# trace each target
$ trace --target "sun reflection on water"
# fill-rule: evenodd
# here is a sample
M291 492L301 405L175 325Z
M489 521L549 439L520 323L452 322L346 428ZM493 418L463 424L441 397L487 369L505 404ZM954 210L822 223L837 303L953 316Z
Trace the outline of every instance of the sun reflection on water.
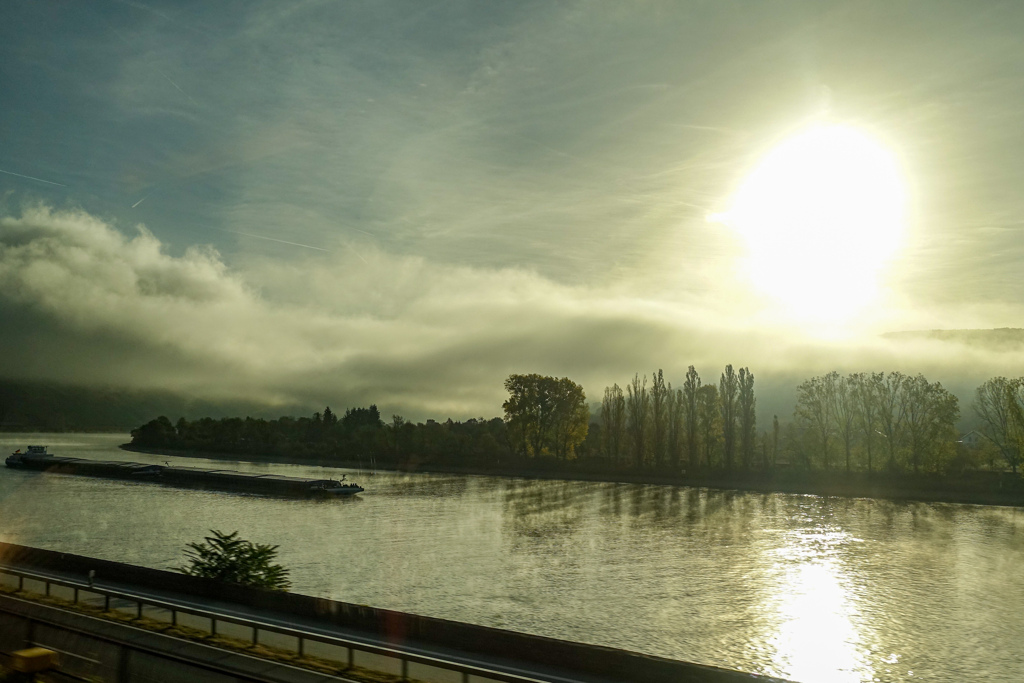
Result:
M838 547L858 540L844 532L820 528L793 533L791 543L779 549L776 567L781 573L777 608L779 629L770 642L775 652L776 668L784 676L796 681L860 682L874 680L872 668L864 655L863 636L857 625L857 600L851 585L851 579L836 557Z

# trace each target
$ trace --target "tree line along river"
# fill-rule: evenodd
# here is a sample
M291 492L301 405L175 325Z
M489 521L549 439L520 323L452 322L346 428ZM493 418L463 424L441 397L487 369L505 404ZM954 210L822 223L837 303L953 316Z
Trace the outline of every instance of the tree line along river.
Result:
M354 500L291 500L2 469L0 473L0 540L160 568L181 564L183 546L216 528L259 542L280 544L280 561L291 569L295 592L809 681L1019 681L1024 675L1024 509L756 493L633 484L527 480L477 476L356 472L294 465L239 463L176 457L175 463L302 476L350 476L368 489ZM127 435L3 435L4 454L38 441L60 455L163 463L168 457L119 451Z

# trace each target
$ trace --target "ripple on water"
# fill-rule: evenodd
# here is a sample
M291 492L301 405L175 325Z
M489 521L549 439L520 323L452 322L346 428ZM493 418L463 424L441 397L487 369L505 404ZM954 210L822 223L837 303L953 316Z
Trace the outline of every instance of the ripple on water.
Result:
M688 489L646 485L514 480L475 476L378 474L302 466L194 460L193 464L305 476L347 475L367 487L366 493L351 501L286 500L0 469L0 540L164 568L180 563L182 546L213 529L239 530L245 538L280 545L281 561L292 569L295 591L343 600L810 681L1019 681L1024 665L1019 645L1024 634L1024 519L1019 509ZM118 451L125 435L4 435L0 447L9 450L43 440L56 452L73 456L161 463L169 458Z

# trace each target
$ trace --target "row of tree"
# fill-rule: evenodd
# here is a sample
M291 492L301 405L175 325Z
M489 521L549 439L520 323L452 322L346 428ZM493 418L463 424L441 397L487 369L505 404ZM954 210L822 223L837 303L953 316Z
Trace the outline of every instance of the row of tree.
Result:
M132 444L140 447L226 453L333 462L356 462L385 465L402 461L434 462L461 466L484 467L508 461L511 453L506 436L506 424L501 418L438 422L431 420L416 425L395 414L387 425L374 404L366 408L351 408L340 419L329 407L309 417L283 417L272 420L256 418L204 418L192 421L180 417L175 424L163 415L132 431Z
M635 375L623 391L618 384L605 388L598 426L601 432L601 454L611 463L629 462L635 469L651 468L678 472L683 469L693 472L721 468L731 470L738 465L747 470L754 465L756 445L756 398L754 394L754 377L747 367L736 372L731 364L726 366L717 383L704 384L694 366L690 365L680 389L665 381L662 369L652 373L649 389L647 376Z
M583 388L569 379L530 374L509 375L503 418L413 423L397 415L385 424L376 406L349 409L340 417L328 408L307 418L194 420L158 418L131 432L137 446L311 459L324 462L403 463L432 463L501 470L530 467L628 472L653 471L672 475L716 472L767 471L783 466L808 470L937 472L981 467L981 451L1000 458L1016 473L1024 453L1024 379L991 378L976 390L974 405L983 438L981 448L965 449L954 428L960 414L957 398L936 382L896 372L840 375L837 371L810 378L798 385L793 420L782 427L775 415L769 428L758 433L753 373L727 365L716 382L704 383L693 365L675 388L660 369L649 376L635 375L623 390L618 384L606 388L598 415L592 423Z
M960 415L958 399L936 382L929 382L923 375L909 376L899 372L856 373L844 376L834 371L827 374L810 378L799 385L794 420L796 431L789 445L798 463L808 468L818 466L830 470L837 465L835 457L839 449L845 471L863 469L870 473L882 466L889 470L911 469L914 473L941 470L955 456L958 440L955 425Z

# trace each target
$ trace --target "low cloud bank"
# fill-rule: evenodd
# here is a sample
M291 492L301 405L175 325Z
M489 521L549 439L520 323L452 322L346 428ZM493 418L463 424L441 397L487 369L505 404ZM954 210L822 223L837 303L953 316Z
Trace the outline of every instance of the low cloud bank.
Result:
M142 226L129 236L90 214L37 206L0 220L0 377L164 390L210 399L245 399L274 404L352 406L377 402L384 414L401 413L413 418L491 416L500 413L503 380L511 371L567 375L582 383L593 401L599 400L603 387L661 367L677 383L691 362L713 382L726 362L750 366L762 385L762 412L786 414L792 403L784 388L818 372L878 369L922 372L964 393L991 374L1013 374L1024 359L1024 346L988 346L933 338L880 338L826 342L802 340L783 330L750 327L716 310L688 308L616 290L559 285L526 270L457 267L383 253L315 255L302 262L245 262L230 268L214 250L197 246L173 256Z

